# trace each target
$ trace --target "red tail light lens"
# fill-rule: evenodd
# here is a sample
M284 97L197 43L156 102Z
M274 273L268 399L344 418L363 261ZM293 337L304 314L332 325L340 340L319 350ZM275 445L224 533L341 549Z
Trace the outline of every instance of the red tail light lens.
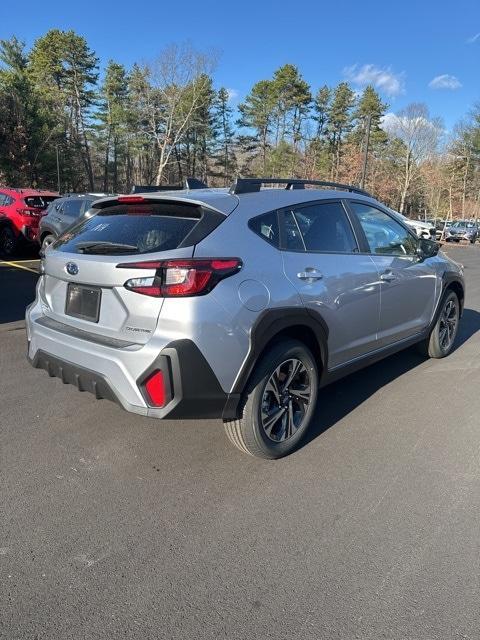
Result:
M27 207L18 208L17 211L20 215L27 216L39 216L43 213L43 209L34 207L30 207L26 206Z
M155 274L151 276L127 279L124 286L134 292L155 297L182 297L204 295L212 290L221 280L238 272L242 266L242 261L238 258L209 258L207 259L179 259L160 261L149 261L119 264L116 268L141 269L155 270Z
M117 201L120 203L127 203L132 204L143 203L146 199L142 196L130 195L127 195L123 196L118 196Z
M166 397L165 383L162 371L157 370L148 377L144 384L145 390L152 405L158 407L162 407L165 405Z

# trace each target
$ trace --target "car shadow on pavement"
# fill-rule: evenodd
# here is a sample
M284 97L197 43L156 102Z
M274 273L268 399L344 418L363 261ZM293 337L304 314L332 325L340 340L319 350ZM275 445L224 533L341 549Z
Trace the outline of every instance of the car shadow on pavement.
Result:
M397 378L425 362L425 357L420 354L415 347L411 347L327 386L319 391L317 407L311 426L300 445L299 449L305 446L354 410L375 393ZM480 313L472 309L465 309L460 325L455 345L455 350L459 348L480 330Z
M29 271L19 269L8 265L2 264L0 267L0 326L5 323L16 322L25 318L25 308L35 299L35 290L37 279L37 275Z

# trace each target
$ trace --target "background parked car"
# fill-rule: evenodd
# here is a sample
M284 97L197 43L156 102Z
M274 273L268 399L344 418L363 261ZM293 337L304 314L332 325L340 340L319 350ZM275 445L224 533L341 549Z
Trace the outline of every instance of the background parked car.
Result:
M462 221L456 221L447 230L445 235L447 243L453 241L458 242L461 240L466 240L473 244L475 243L479 235L479 230L476 222Z
M86 194L66 194L51 203L40 221L38 237L42 250L44 250L53 242L69 227L88 211L95 200L109 194L95 193L88 193Z
M425 222L418 220L413 220L396 211L390 209L392 212L411 228L415 231L416 235L420 238L436 240L436 230L434 225L429 222Z
M48 191L16 188L0 188L0 214L8 219L8 223L3 223L0 228L0 251L3 255L12 256L22 244L37 242L39 221L42 214L50 203L59 197L57 193Z

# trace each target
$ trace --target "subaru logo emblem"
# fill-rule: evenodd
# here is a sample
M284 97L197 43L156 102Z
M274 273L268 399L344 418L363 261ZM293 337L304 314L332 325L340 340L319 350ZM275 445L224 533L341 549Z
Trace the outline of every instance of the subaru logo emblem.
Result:
M73 276L78 274L79 269L78 268L77 264L73 263L74 262L70 262L66 264L66 267L65 267L68 274Z

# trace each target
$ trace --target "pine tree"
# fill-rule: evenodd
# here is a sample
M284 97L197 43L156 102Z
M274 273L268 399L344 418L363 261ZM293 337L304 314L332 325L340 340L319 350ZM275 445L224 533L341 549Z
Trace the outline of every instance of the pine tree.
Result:
M359 146L363 145L365 137L367 117L371 117L370 130L370 143L373 148L377 147L386 143L387 139L387 135L381 126L382 121L389 104L383 103L379 95L372 86L367 86L360 97L353 114L353 118L356 122L354 130L351 137L353 141Z
M231 180L235 171L236 165L234 146L235 135L232 123L233 114L233 110L229 103L229 95L228 90L222 87L216 94L214 99L213 106L212 131L213 135L215 164L218 168L218 174L223 180L223 182L226 186Z
M270 146L269 140L269 136L272 130L275 106L275 96L274 87L272 81L266 80L261 80L255 84L243 103L239 105L240 117L238 121L238 125L249 129L253 131L254 135L248 135L241 137L242 145L244 149L254 150L256 142L259 146L263 174L265 175L267 163L267 153Z
M334 178L338 175L341 156L341 149L344 138L352 128L352 109L355 103L355 95L347 83L342 82L335 88L332 99L327 111L328 117L328 123L327 128L332 157L331 173L331 177Z
M114 192L119 191L119 156L125 153L126 132L128 121L127 105L128 97L128 85L127 74L124 66L110 60L107 65L100 95L101 100L100 107L97 117L101 123L99 127L100 139L104 147L103 191L107 193L110 189ZM110 181L110 172L113 173Z
M314 102L314 115L313 117L317 124L316 137L320 139L324 136L328 120L328 116L331 97L331 91L328 86L325 85L320 88L315 97Z
M48 103L57 120L58 126L62 128L65 145L65 156L72 158L79 152L89 188L94 189L94 177L90 146L91 112L96 96L95 92L98 75L98 60L83 37L78 35L73 31L63 31L52 29L34 43L30 56L29 70L37 90ZM75 167L70 166L73 186L75 186L74 177Z
M52 148L49 144L54 133L53 123L47 109L42 108L41 100L28 74L28 59L24 51L24 44L14 37L0 42L0 173L6 181L15 184L45 184L52 187L56 184Z

